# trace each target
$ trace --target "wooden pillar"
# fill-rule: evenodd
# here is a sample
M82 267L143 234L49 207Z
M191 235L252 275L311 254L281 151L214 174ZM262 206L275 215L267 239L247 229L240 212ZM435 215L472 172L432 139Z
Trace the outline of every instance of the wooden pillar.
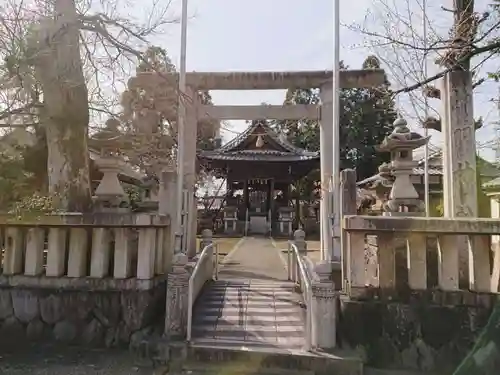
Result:
M227 194L228 196L232 196L233 192L233 180L228 177L226 182L227 188Z
M290 183L286 183L286 187L287 188L283 189L283 198L286 203L286 206L289 206L290 196Z
M248 185L248 181L246 178L244 181L244 186L243 190L244 198L245 211L248 210L249 206L249 198ZM246 212L245 213L246 215Z
M274 203L273 205L274 199L274 194L275 184L274 179L272 179L270 180L269 193L269 208L273 214L274 211Z

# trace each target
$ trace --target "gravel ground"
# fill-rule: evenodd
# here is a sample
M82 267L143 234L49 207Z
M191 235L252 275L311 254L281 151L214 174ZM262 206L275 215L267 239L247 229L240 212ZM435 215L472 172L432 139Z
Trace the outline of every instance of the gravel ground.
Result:
M126 350L104 349L100 350L77 347L61 347L43 346L39 345L20 348L0 348L0 375L7 375L161 375L165 374L165 370L153 367L136 358Z

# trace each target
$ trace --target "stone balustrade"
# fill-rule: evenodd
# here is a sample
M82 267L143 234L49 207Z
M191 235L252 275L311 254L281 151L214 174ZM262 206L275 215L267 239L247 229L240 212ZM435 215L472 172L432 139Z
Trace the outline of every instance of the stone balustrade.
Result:
M133 224L128 225L118 224L57 224L14 223L1 225L4 241L2 276L22 275L32 277L71 278L88 278L103 279L103 278L148 280L167 272L171 259L171 248L169 248L169 224Z
M143 214L91 215L87 218L82 214L45 216L28 223L1 217L0 222L1 267L0 272L0 345L4 337L9 343L39 340L53 340L68 343L79 343L103 346L135 345L146 335L151 334L156 326L161 327L165 303L167 275L171 269L173 253L170 232L170 221L168 216Z
M474 218L468 219L463 218L445 219L441 218L399 217L345 216L344 223L347 240L347 268L348 292L352 298L373 296L378 290L382 296L393 298L401 297L403 291L410 291L413 296L419 291L433 291L431 298L445 298L447 304L473 303L477 295L494 293L498 292L499 264L498 253L493 255L495 259L492 264L491 236L500 234L500 224L499 220ZM467 242L468 252L465 267L457 244L462 241ZM405 267L398 267L398 257L403 258L400 262ZM462 275L467 275L465 284ZM473 299L465 302L463 298Z

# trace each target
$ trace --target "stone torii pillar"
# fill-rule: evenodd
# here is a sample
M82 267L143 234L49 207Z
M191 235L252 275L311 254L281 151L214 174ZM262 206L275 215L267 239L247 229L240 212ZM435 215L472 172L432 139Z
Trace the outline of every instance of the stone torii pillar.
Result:
M188 200L186 210L188 212L185 224L183 240L186 242L186 253L189 258L196 256L196 237L197 215L197 203L195 198L196 178L196 155L198 135L198 112L199 100L197 92L193 87L189 86L186 89L186 98L180 99L185 101L186 112L185 123L185 135L183 160L184 166L184 177L183 181L184 187L188 192Z
M321 277L330 279L332 277L337 286L341 288L342 282L340 253L341 255L340 234L340 226L341 218L336 219L337 228L333 228L332 217L334 204L340 205L340 193L334 190L341 188L332 186L333 161L334 153L332 140L333 136L333 81L323 83L320 88L321 109L320 116L320 147L321 181L320 225L321 239L322 262L316 266L315 271ZM383 84L386 78L383 69L363 69L359 70L340 70L340 80L339 85L341 89L354 88L369 88L378 86Z

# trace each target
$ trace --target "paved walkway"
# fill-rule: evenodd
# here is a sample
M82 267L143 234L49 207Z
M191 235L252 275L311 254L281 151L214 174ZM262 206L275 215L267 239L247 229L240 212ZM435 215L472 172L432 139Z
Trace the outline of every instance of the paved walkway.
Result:
M287 272L278 252L269 239L257 238L247 238L231 256L227 257L219 275L219 280L211 285L198 299L195 310L193 324L193 339L200 341L232 343L238 345L260 345L284 348L299 349L304 345L304 311L300 295L295 293L293 283L287 281Z
M219 279L252 279L274 281L287 281L287 271L278 251L273 245L270 239L266 238L253 237L249 237L244 239L238 248L234 253L227 256L220 270Z

